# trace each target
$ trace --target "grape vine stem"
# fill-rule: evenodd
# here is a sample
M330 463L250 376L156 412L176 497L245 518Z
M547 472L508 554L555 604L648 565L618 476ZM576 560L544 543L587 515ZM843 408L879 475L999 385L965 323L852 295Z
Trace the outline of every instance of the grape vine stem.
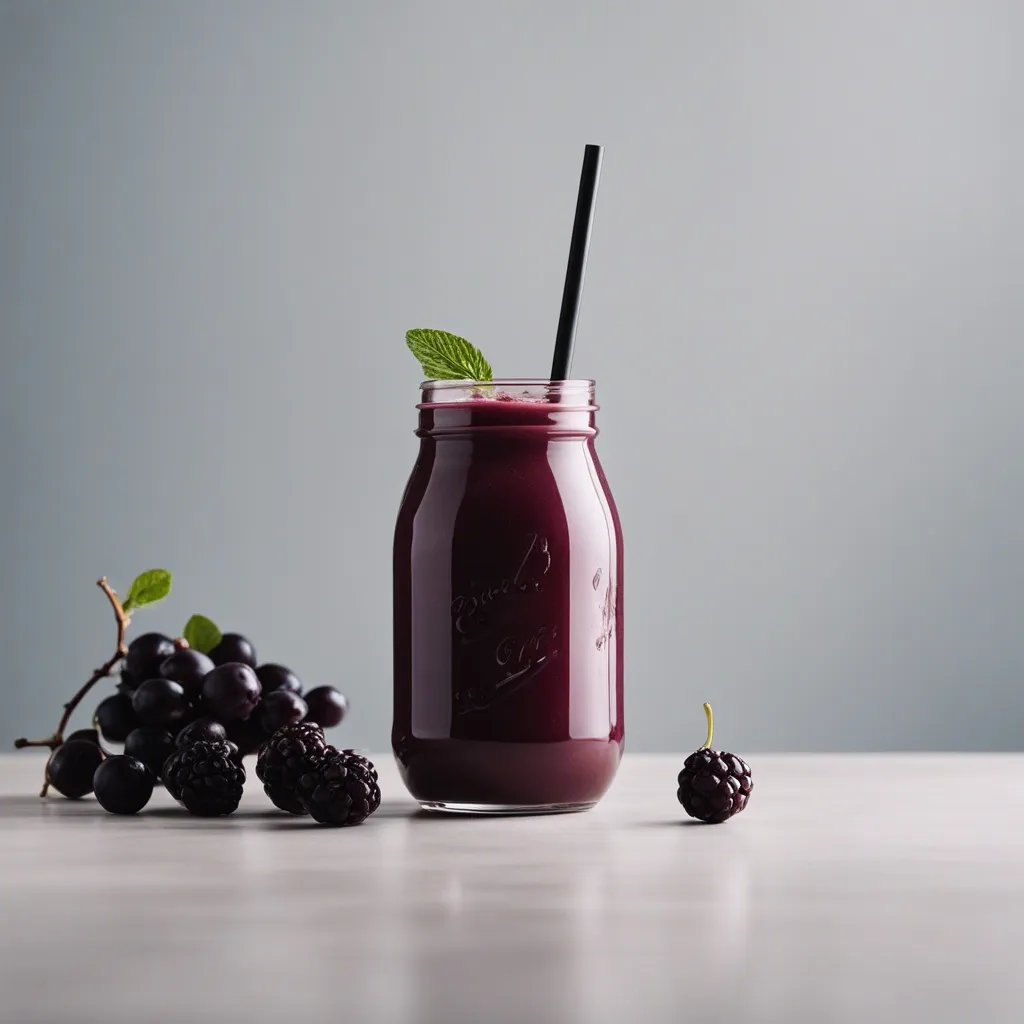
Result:
M63 711L57 727L53 734L43 739L33 740L22 738L15 740L14 748L45 747L54 750L63 743L64 732L76 708L96 683L100 680L110 676L114 667L127 653L125 638L126 629L130 621L130 615L126 613L116 593L110 586L105 576L97 580L97 585L105 594L113 610L117 628L116 648L114 654L99 668L94 671L90 677L64 706ZM49 783L44 771L44 781L39 797L45 797L48 791Z

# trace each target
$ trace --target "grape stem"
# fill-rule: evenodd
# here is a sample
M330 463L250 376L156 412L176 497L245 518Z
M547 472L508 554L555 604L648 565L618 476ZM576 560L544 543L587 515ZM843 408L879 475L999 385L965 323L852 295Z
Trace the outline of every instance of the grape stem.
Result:
M54 750L63 743L64 732L76 708L96 683L100 680L110 676L114 667L127 653L125 638L126 629L130 621L130 615L126 613L116 593L110 586L106 578L102 577L97 581L97 585L105 594L113 610L117 627L116 651L100 668L96 669L78 691L63 707L63 711L57 727L52 735L43 739L33 740L22 738L16 739L14 745L16 749L32 747L44 747ZM44 781L39 797L46 797L48 790L49 782L44 773Z
M713 737L713 715L711 705L705 702L703 705L707 720L707 734L703 749L710 749Z

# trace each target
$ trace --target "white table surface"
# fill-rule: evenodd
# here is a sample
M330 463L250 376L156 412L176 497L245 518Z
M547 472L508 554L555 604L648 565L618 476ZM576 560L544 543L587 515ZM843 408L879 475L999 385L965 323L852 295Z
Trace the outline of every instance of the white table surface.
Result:
M273 811L252 772L240 812L214 821L190 818L160 790L142 816L127 819L106 815L95 802L35 797L42 761L28 753L0 755L0 1020L7 1024L258 1022L648 1022L1024 1022L1024 755L750 756L756 789L748 810L724 826L689 825L674 796L681 756L627 756L612 791L594 811L578 815L526 818L440 818L416 811L387 756L378 758L384 799L380 812L359 828L331 830Z

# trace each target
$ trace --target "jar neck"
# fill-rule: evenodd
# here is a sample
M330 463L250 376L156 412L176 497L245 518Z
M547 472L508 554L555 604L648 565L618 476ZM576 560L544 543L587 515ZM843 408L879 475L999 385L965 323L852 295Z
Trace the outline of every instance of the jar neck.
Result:
M524 441L563 437L592 437L596 435L595 417L594 382L585 380L558 381L509 379L481 383L462 381L429 381L422 386L423 399L419 406L419 437L472 437L481 439L488 436L516 437Z

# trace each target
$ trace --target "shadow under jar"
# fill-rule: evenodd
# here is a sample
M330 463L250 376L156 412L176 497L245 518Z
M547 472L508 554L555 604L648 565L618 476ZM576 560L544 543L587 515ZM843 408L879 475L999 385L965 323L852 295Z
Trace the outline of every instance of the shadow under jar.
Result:
M433 380L424 384L419 416L420 450L398 515L394 546L394 711L392 743L403 779L412 796L428 810L487 813L536 813L587 809L605 793L617 770L623 747L622 535L616 509L597 455L593 381L498 380L487 384Z

